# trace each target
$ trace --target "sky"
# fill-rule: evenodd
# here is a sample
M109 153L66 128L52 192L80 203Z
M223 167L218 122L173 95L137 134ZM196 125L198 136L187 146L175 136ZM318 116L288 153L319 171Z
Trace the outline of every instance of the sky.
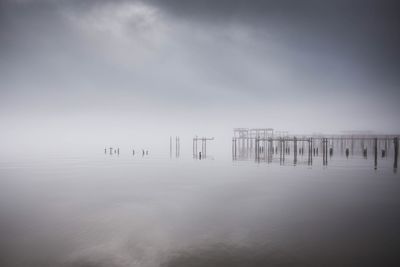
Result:
M315 0L294 1L246 0L130 0L0 0L0 126L2 147L22 151L81 149L85 147L95 149L113 144L169 147L169 136L179 135L190 150L193 135L213 136L227 146L234 127L265 127L297 133L339 133L343 131L371 131L379 133L399 133L400 95L400 21L398 1L358 0L319 1Z

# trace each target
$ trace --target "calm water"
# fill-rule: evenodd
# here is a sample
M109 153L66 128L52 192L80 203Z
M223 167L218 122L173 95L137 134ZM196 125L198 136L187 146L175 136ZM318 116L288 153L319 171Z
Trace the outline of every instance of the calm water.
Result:
M1 160L0 168L0 266L166 266L186 267L198 266L400 266L400 175L393 172L393 160L380 158L378 170L373 169L373 159L336 157L323 168L321 158L314 159L313 166L309 166L300 159L296 167L288 161L284 167L277 163L256 163L252 161L231 161L228 157L201 161L184 158L179 160L166 158L97 155L92 157L10 160Z

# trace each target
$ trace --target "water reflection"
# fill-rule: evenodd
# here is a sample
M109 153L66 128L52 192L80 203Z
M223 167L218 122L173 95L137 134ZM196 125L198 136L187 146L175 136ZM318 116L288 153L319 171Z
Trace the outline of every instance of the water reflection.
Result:
M377 172L372 170L370 162L355 153L347 160L335 146L327 168L322 163L324 149L316 143L312 148L313 168L293 168L280 166L280 148L274 148L274 158L265 157L273 164L261 164L265 152L260 150L260 165L251 161L207 160L180 159L156 158L151 154L147 157L133 157L128 153L121 153L119 157L102 156L0 162L0 266L145 266L366 266L389 265L398 259L397 249L400 245L399 215L400 201L399 175L391 173L392 161L380 158ZM308 164L308 147L297 141L297 165ZM294 147L287 143L282 149L284 165L294 165Z

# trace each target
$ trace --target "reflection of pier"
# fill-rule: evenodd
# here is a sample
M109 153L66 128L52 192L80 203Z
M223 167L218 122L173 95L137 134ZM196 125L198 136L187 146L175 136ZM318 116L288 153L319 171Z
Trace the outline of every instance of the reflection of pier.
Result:
M328 159L332 158L336 149L340 150L341 155L346 151L346 156L361 155L366 159L368 155L368 151L373 151L375 170L377 167L379 153L383 159L389 155L393 144L393 149L394 161L393 166L395 170L397 169L398 155L398 143L399 135L334 135L290 135L286 132L277 132L270 128L258 129L235 128L232 140L232 154L233 160L248 160L253 159L258 162L264 161L271 163L274 157L279 158L279 162L283 164L288 161L288 157L293 153L293 165L299 164L299 156L306 154L306 161L302 161L311 166L313 162L313 158L321 156L323 165L328 165Z
M214 139L214 137L209 138L205 137L198 138L197 136L193 138L193 158L199 159L203 159L207 157L207 141L215 140ZM201 150L199 153L198 148L198 141L201 141Z

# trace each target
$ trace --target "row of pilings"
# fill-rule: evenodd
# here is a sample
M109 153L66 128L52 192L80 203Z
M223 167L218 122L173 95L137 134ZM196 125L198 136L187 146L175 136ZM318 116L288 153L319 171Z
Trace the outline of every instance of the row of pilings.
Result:
M284 164L293 150L293 163L297 165L299 156L303 157L306 149L307 161L307 165L312 165L314 157L319 157L322 150L322 162L324 166L328 165L329 158L333 158L335 150L339 150L340 155L348 158L352 156L362 155L366 160L368 157L368 151L372 151L374 159L374 167L377 169L379 154L381 158L388 158L389 152L393 153L393 167L397 170L398 160L398 146L399 148L398 136L384 136L296 136L260 137L234 136L232 139L232 156L233 160L244 160L253 159L259 162L261 161L272 162L274 157L279 156L279 163Z

